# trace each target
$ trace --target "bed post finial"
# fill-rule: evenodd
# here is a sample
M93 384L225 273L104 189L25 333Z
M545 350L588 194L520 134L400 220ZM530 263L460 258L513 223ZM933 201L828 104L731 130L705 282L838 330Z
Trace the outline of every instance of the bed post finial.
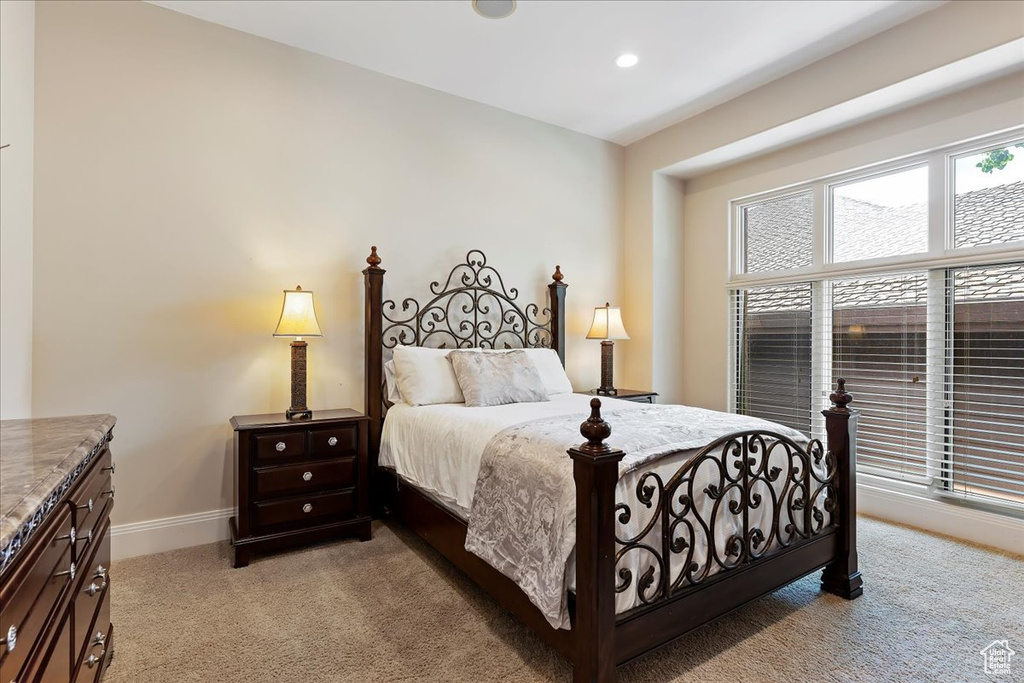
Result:
M847 407L854 399L853 395L846 392L845 387L846 380L840 377L837 381L837 389L829 397L833 404L832 410L847 412L849 410Z
M591 411L590 417L580 425L580 434L588 440L578 448L583 451L594 453L604 453L612 450L603 441L611 435L611 427L600 415L601 401L597 398L593 398L590 403Z
M556 265L555 271L552 276L553 282L560 283L564 279L564 275L562 274L560 269L560 265Z
M580 432L588 441L567 451L573 462L573 470L576 489L577 588L576 597L576 622L573 626L579 646L574 661L574 681L614 681L616 660L615 633L615 489L618 478L619 463L625 454L622 450L612 449L603 441L611 435L611 427L600 415L601 400L593 397L590 417L580 425Z
M365 261L369 264L369 269L374 270L379 269L382 260L377 253L377 247L372 245L370 254Z

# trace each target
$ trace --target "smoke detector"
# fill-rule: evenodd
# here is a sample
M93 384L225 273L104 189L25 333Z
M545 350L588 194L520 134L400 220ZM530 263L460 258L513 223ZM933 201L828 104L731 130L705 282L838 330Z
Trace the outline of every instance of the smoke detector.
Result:
M472 5L477 14L488 19L502 19L508 17L515 11L517 4L516 0L472 0Z

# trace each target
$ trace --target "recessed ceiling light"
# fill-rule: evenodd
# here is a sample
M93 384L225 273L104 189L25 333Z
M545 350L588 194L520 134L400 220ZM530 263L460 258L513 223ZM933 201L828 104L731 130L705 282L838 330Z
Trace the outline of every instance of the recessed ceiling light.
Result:
M505 18L512 14L516 8L516 0L472 0L472 5L475 11L481 16L491 19L500 19Z
M629 68L635 66L639 60L635 54L630 53L626 53L619 56L616 60L616 65L622 68Z

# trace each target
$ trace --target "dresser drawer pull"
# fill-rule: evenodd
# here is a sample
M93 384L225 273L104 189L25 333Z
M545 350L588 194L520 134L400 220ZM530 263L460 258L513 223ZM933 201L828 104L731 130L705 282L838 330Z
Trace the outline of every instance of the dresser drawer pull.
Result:
M307 503L303 505L302 510L304 513L309 513L312 511L313 507L310 503Z
M286 448L286 444L282 441L276 443L275 448L278 452L283 452Z
M6 636L6 644L7 652L12 652L17 644L17 628L15 625L11 625L8 630Z
M53 577L64 576L69 576L71 581L75 579L76 573L76 566L74 562L72 562L69 570L62 572L53 573Z
M100 592L108 586L105 579L99 586L95 582L91 582L89 586L83 591L90 597L94 597L96 593Z
M91 497L85 505L76 505L76 509L80 510L85 509L92 513L94 506L94 501Z
M94 574L94 578L105 578L107 573L108 569L102 566L103 565L98 565Z
M77 539L76 532L76 527L72 526L68 535L59 536L54 539L57 540L70 540L70 544L75 544Z
M85 538L80 537L76 540L80 541L84 540L85 544L83 545L83 549L88 547L91 543L93 539L94 530L90 529L87 534Z
M328 444L329 446L333 446L337 445L338 441L337 437L335 436L331 436L328 440Z
M106 635L100 631L97 631L92 644L92 647L99 646L104 644L106 639Z
M108 471L112 473L110 474L115 474L116 472L116 464L113 463L109 466L108 466L101 468L101 471Z
M114 498L115 492L115 488L112 484L110 490L101 492L101 495L109 496L112 500Z
M105 649L101 650L98 656L92 654L86 659L85 663L88 668L93 668L100 662L102 658L105 654Z
M313 477L313 475L311 471L307 471L302 474L302 479L307 482L311 481Z

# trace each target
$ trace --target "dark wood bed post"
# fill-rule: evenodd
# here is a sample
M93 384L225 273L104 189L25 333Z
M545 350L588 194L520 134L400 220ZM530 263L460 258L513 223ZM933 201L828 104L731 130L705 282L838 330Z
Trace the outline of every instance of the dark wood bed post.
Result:
M858 414L847 407L854 397L845 391L845 379L839 378L837 390L829 396L834 406L822 412L826 420L827 448L836 458L837 491L839 500L838 511L839 556L823 570L821 584L823 590L851 600L861 595L863 582L858 567L856 540L856 457L855 449L857 421Z
M551 325L552 347L557 353L564 367L565 364L565 296L568 285L563 282L564 277L560 270L560 265L557 265L552 277L553 282L548 285L549 291L549 305L551 312Z
M595 397L591 402L591 417L581 424L580 431L588 442L567 451L573 461L577 511L576 528L577 552L575 622L572 627L575 637L574 683L615 682L616 649L615 644L615 495L619 462L625 455L623 451L611 448L603 442L611 433L611 427L600 416L601 401Z
M369 472L371 479L370 490L377 494L377 471L382 424L382 420L383 348L382 289L385 270L380 267L381 259L377 253L377 247L373 246L366 260L368 267L363 271L365 286L365 319L364 323L365 345L365 413L370 419L368 446ZM383 499L378 495L374 495L374 500L379 501Z

